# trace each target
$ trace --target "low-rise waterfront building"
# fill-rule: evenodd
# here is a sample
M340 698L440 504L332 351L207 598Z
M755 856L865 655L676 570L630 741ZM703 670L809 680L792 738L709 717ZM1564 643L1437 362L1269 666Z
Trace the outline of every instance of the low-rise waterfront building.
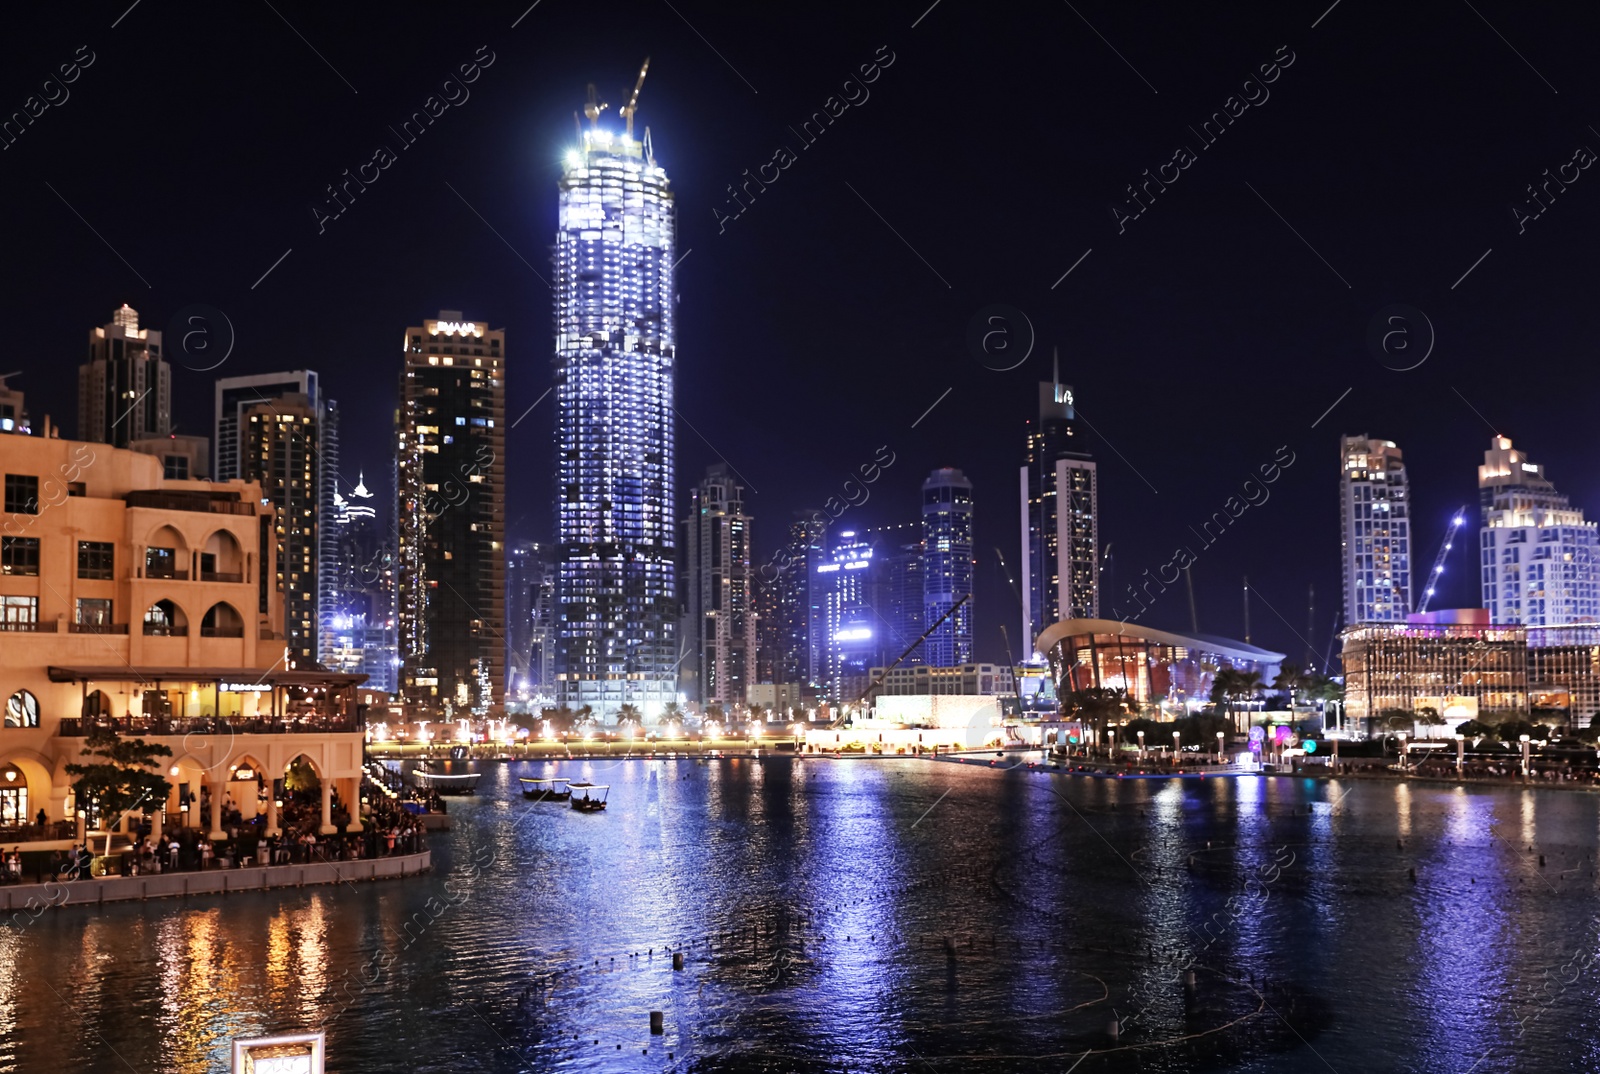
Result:
M1058 697L1089 688L1125 689L1130 704L1138 708L1163 703L1182 706L1209 703L1217 671L1227 668L1258 672L1266 685L1271 683L1280 670L1286 655L1229 639L1193 633L1181 634L1112 620L1076 619L1055 623L1039 635L1036 647L1047 659Z
M354 690L364 676L286 669L282 594L272 566L277 553L274 510L256 483L165 480L162 459L130 450L53 437L47 425L43 436L0 436L0 470L6 492L0 522L0 695L6 699L0 738L0 841L82 837L76 821L130 823L93 815L93 803L75 801L66 765L81 760L83 737L98 725L172 749L166 777L173 788L153 822L199 827L220 839L223 807L230 804L248 819L264 813L266 833L277 830L278 782L292 761L307 762L322 784L322 829L333 832L333 795L347 808L358 831L363 714Z
M878 697L916 695L1008 695L1016 693L1014 670L1004 665L970 663L951 667L901 666L886 670L878 666L871 669L871 682L882 684L875 692Z

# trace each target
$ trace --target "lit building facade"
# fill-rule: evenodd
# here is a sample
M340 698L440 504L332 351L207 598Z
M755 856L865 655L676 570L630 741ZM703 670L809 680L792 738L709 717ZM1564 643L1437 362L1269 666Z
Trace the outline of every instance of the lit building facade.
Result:
M689 651L684 664L693 664L693 700L727 706L745 703L748 687L756 682L757 630L751 536L753 522L744 509L743 488L725 463L713 465L691 495L690 512L683 524L685 626Z
M172 749L171 795L153 811L153 825L184 825L223 838L222 807L230 802L248 819L264 814L266 833L279 831L273 784L297 757L308 761L323 783L322 832L334 832L331 791L347 804L360 799L364 715L355 696L361 676L286 669L281 596L266 580L276 559L275 509L255 483L166 480L155 457L109 446L46 436L0 436L0 470L6 492L0 548L0 697L4 697L4 727L0 734L0 826L23 830L10 839L66 847L77 838L73 818L81 808L91 829L107 821L126 830L132 822L95 816L93 802L76 802L66 764L79 761L84 736L97 725ZM32 824L42 809L46 825Z
M79 369L78 398L78 431L80 440L125 447L133 440L167 436L171 430L171 369L162 354L162 332L139 327L138 312L125 304L114 312L110 324L90 330L87 360Z
M24 392L6 384L7 375L0 375L0 433L10 433L26 435L31 434L31 427L26 409Z
M1209 704L1217 671L1226 668L1258 672L1269 685L1281 669L1285 655L1237 641L1194 633L1182 634L1108 620L1067 620L1048 627L1038 640L1049 665L1057 698L1087 688L1125 689L1129 702L1140 709L1161 703L1179 707Z
M1059 382L1059 372L1051 383L1039 383L1039 419L1028 426L1025 461L1020 474L1021 537L1021 581L1024 657L1045 650L1036 640L1047 627L1061 620L1098 618L1100 603L1097 470L1095 462L1079 447L1072 388Z
M971 663L973 642L972 594L973 590L973 490L971 481L958 469L944 468L933 471L922 485L923 558L921 568L923 587L923 622L930 627L953 608L957 609L927 638L922 647L926 663L936 667L951 667Z
M1409 489L1402 451L1391 441L1371 439L1363 435L1342 437L1340 478L1344 622L1350 626L1371 622L1405 622L1413 607L1409 523Z
M502 713L505 685L505 556L504 533L505 334L483 322L465 320L459 311L447 310L406 330L397 427L397 618L401 695L414 712L447 719Z
M398 682L395 599L395 551L392 531L379 520L374 504L375 496L365 485L361 474L348 499L336 492L332 542L334 548L332 600L324 606L321 662L331 670L366 675L368 688L393 695Z
M1016 692L1015 670L1005 665L981 664L966 664L957 666L901 666L890 669L875 667L871 669L871 680L876 683L882 677L882 684L874 693L879 696L936 695L1010 695Z
M1388 708L1415 712L1420 706L1445 697L1472 699L1479 710L1526 710L1529 696L1529 656L1527 631L1519 626L1491 625L1480 609L1476 617L1455 612L1418 616L1414 622L1390 623L1368 622L1348 627L1341 635L1341 658L1344 675L1345 718L1371 731L1376 729L1372 721Z
M759 573L772 592L773 626L768 635L773 652L773 682L780 684L797 684L814 694L823 674L825 648L820 635L814 636L811 628L813 603L812 594L817 578L814 569L826 556L827 517L821 510L805 509L794 513L786 543L772 561L761 568Z
M554 611L554 565L547 546L528 540L511 542L507 559L507 696L522 700L554 701L554 662L553 639Z
M876 610L872 607L870 578L875 552L871 542L850 530L838 534L826 559L812 565L812 613L809 631L813 639L820 639L821 658L817 687L822 698L834 704L851 704L861 698L871 681L870 669L879 662L880 637Z
M244 478L257 482L277 510L278 552L274 583L284 599L285 625L293 666L304 668L319 660L324 598L331 596L332 566L322 545L333 509L332 496L324 503L324 466L329 464L330 444L337 441L330 411L304 395L288 395L246 405L240 414L240 465Z
M1595 526L1544 476L1544 468L1514 448L1509 438L1495 436L1478 471L1481 509L1480 560L1482 601L1493 623L1548 627L1600 622L1600 543Z
M555 245L555 389L557 408L557 692L559 701L574 708L586 705L608 721L627 703L653 721L677 691L674 391L675 369L675 207L667 176L652 155L648 130L641 141L632 137L632 114L622 133L600 128L595 110L592 124L566 154L559 183L559 217Z
M903 667L928 663L926 645L912 647L927 629L924 583L924 541L920 538L924 525L920 522L885 526L866 531L873 543L873 566L867 574L879 637L879 663L888 664L910 649L903 662Z

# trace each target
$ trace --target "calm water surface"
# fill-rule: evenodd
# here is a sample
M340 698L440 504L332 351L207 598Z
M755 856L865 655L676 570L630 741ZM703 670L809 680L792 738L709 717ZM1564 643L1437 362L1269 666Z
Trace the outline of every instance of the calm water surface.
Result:
M456 830L434 836L436 872L414 880L54 912L27 926L0 926L0 1071L224 1071L233 1036L323 1029L335 1071L1066 1071L1143 1071L1559 1071L1596 1069L1600 1050L1600 904L1594 872L1600 797L1579 793L1274 779L1117 782L949 763L742 759L487 765L477 798L450 802ZM610 810L594 816L520 798L516 775L554 774L612 784ZM664 1011L666 1034L650 1036L649 1011Z

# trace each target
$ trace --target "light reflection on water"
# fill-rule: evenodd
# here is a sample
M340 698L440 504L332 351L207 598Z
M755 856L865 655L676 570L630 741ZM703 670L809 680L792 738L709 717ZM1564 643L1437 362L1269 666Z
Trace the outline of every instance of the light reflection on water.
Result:
M233 1036L325 1029L335 1071L852 1070L963 1069L985 1055L984 1071L1059 1071L1106 1040L1112 1009L1126 1020L1121 1052L1091 1054L1077 1070L1304 1070L1328 1060L1336 1070L1468 1070L1575 1069L1594 1063L1600 972L1545 991L1544 980L1578 954L1600 955L1594 859L1600 797L1577 793L1283 779L1107 781L949 763L730 760L486 765L477 799L451 801L456 831L435 838L437 872L411 880L61 911L0 930L0 1071L223 1071ZM611 784L610 810L593 816L520 799L516 775L553 774ZM1198 959L1192 993L1172 956ZM649 1036L649 1011L665 1012L666 1035Z

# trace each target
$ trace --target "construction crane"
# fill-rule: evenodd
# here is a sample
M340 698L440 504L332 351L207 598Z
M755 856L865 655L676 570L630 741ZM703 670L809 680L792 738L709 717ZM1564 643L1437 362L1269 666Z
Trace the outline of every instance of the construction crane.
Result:
M856 700L857 704L865 700L882 685L887 675L897 667L926 639L970 599L970 594L964 594L931 626L908 647L903 653L878 676ZM837 727L842 726L846 716L842 713L832 722L832 726Z
M1416 609L1418 615L1426 612L1431 598L1434 594L1438 580L1443 573L1445 561L1453 545L1453 541L1458 530L1464 524L1466 507L1462 505L1455 514L1432 566Z
M602 111L609 107L608 103L598 101L596 85L590 82L587 87L587 101L584 108L584 114L594 127L598 127L598 120Z
M650 60L646 57L641 68L633 91L627 104L620 109L620 114L625 121L627 134L631 139L633 132L634 118L640 93L647 73Z

